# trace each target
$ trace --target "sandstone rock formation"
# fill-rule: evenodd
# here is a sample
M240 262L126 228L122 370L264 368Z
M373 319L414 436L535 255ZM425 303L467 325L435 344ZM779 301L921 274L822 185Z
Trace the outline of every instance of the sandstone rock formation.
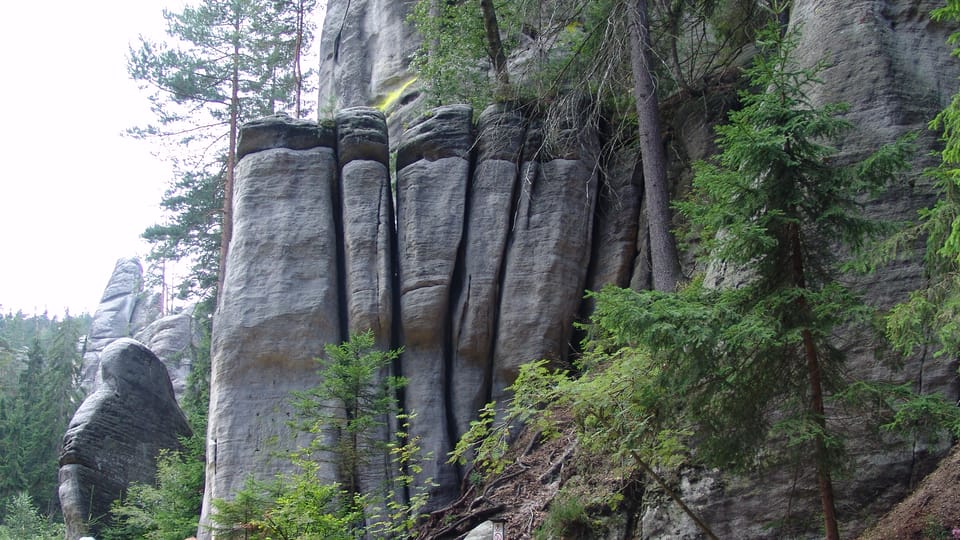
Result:
M140 343L128 338L122 338L114 341L103 350L97 377L96 391L85 399L69 424L59 462L59 496L67 530L67 540L74 540L88 533L96 533L108 523L107 515L112 501L120 497L131 482L152 483L155 479L157 454L162 449L179 448L178 437L190 435L190 430L185 417L177 405L172 386L165 367L156 356Z
M214 325L207 446L207 469L203 516L209 515L211 500L230 496L241 487L248 473L269 479L286 464L276 456L305 442L304 437L292 438L286 423L292 419L291 391L304 390L317 382L314 358L322 354L324 344L341 342L341 291L338 276L338 244L337 163L333 128L310 125L279 116L246 125L239 144L242 156L236 168L233 236L226 264L227 270ZM333 478L332 470L324 472L326 478Z
M143 271L139 260L132 258L122 258L117 261L115 268L106 286L92 321L84 352L83 377L82 386L88 393L94 390L94 381L99 369L99 362L102 351L113 341L120 338L131 337L158 317L160 313L159 299L143 293Z
M420 94L408 65L420 42L419 36L407 22L416 0L352 0L328 2L321 35L319 75L319 108L322 115L345 108L359 106L376 106L400 117L409 117ZM399 140L400 122L392 122L390 136L394 143Z
M92 321L90 331L85 343L82 387L89 394L96 390L96 378L102 352L106 347L118 339L132 337L144 344L159 357L168 370L178 400L182 396L199 342L197 323L193 319L193 308L189 307L175 314L161 316L160 296L144 289L143 271L140 261L135 258L123 258L118 260Z
M474 127L468 107L448 106L431 111L399 137L390 137L383 113L357 106L338 112L333 123L316 124L275 117L246 126L242 131L234 238L227 263L227 279L216 320L205 514L211 497L229 497L251 470L267 477L282 467L271 463L269 440L303 443L283 429L290 412L285 396L316 381L311 358L355 331L374 329L381 347L405 346L397 371L409 379L404 406L417 414L410 428L430 455L423 475L438 483L431 506L440 506L456 494L463 472L445 462L446 453L485 401L506 399L518 365L545 357L563 363L572 345L572 322L590 309L582 300L584 291L609 283L641 287L650 280L641 181L635 153L600 153L603 131L572 115L545 134L541 118L507 104L486 109ZM925 123L956 89L960 69L943 43L949 30L926 19L934 0L826 2L821 0L797 0L790 23L805 30L801 49L808 64L830 51L832 63L810 95L817 102L849 101L857 135L844 143L843 155L857 157ZM368 104L406 78L404 52L413 40L389 50L382 37L411 35L398 17L411 3L399 2L375 11L376 0L331 3L322 44L328 87L320 92L336 105ZM691 471L678 480L682 492L721 537L766 537L770 523L799 524L784 534L815 535L816 497L793 489L793 470L762 477L734 478L711 471ZM856 449L856 472L839 485L842 516L850 532L862 529L865 517L901 497L914 477L926 471L943 448L918 446ZM690 163L709 156L712 124L722 120L734 93L674 105L666 142L680 163L671 166L677 186ZM653 489L648 489L641 514L630 519L631 538L697 536L691 524ZM920 257L883 270L861 284L870 302L888 307L922 282ZM909 219L930 201L929 186L915 176L869 207L874 216L891 220ZM900 376L923 390L940 390L955 398L959 390L953 366L913 357ZM883 376L869 343L848 346L854 370ZM397 145L395 194L387 170L391 140ZM934 147L934 136L924 135L920 151ZM698 270L687 260L688 275Z
M200 338L192 307L179 312L162 317L154 321L135 334L134 339L141 342L156 355L166 367L173 386L175 395L179 401L185 391L188 377L190 374L199 344Z

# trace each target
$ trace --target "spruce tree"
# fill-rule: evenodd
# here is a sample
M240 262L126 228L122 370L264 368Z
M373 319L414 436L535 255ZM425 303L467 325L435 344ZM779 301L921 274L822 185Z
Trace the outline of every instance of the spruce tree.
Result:
M797 35L781 36L779 27L773 24L758 35L759 53L746 73L753 89L741 94L742 109L729 114L729 124L717 127L717 143L721 152L712 162L698 164L691 198L678 206L700 237L701 262L725 277L715 286L706 286L701 278L679 294L609 290L598 298L597 325L626 344L639 343L650 348L663 367L659 383L677 400L661 407L694 424L698 443L697 457L709 465L730 468L750 468L775 454L784 441L794 457L805 461L817 481L827 539L839 537L832 477L843 447L843 434L829 421L826 399L849 388L852 381L845 376L843 352L835 345L836 330L863 321L870 312L857 294L839 281L838 253L859 249L866 239L882 233L885 227L865 217L860 200L865 193L878 191L906 166L911 147L907 139L885 147L860 162L842 164L830 142L839 142L854 127L838 115L846 109L840 105L816 106L805 93L815 83L817 70L798 67L791 58Z

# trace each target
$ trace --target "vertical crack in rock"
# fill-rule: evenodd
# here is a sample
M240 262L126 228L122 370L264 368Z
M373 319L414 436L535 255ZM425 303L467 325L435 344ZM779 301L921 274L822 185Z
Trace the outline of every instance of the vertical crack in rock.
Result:
M391 249L394 244L390 205L387 128L384 115L374 108L358 107L341 110L336 116L340 175L341 211L343 227L340 245L343 251L343 278L342 282L346 330L351 335L372 330L378 350L388 350L394 342L393 329L393 266ZM364 448L364 454L373 457L356 472L363 493L385 490L389 479L394 477L390 456L371 448ZM374 436L379 443L390 440L390 425L392 417L382 418L383 428ZM392 374L388 368L378 376L386 377ZM375 493L375 498L386 497L386 492Z
M410 426L411 435L419 438L424 453L423 472L417 480L431 479L438 485L430 490L431 507L440 506L456 496L459 484L455 468L446 462L452 443L448 429L449 422L445 400L446 364L452 282L463 231L465 202L470 164L469 155L473 141L471 111L467 106L439 107L411 126L404 134L398 146L397 161L397 231L400 293L400 320L404 352L401 359L404 373L409 381L405 391L405 408L415 415Z
M455 430L453 440L459 439L476 417L478 410L490 399L492 357L495 339L497 308L500 299L502 275L518 176L518 169L526 125L523 115L512 105L493 105L484 111L478 120L475 166L471 177L462 254L462 275L458 276L459 295L452 306L451 316L453 347L451 386L452 407Z
M521 190L513 237L507 256L497 338L494 353L493 400L502 403L510 397L507 388L515 379L520 365L539 359L559 361L565 359L573 319L581 300L590 252L593 218L598 183L596 166L598 138L596 127L571 114L551 130L551 136L542 147L538 162L523 163L525 177ZM535 137L535 130L527 135L528 141ZM528 146L523 152L529 155L533 153Z
M640 167L635 153L616 148L605 152L601 168L601 180L595 217L591 259L587 273L585 290L598 291L609 284L624 288L629 285L633 268L634 260L637 255L638 221L640 217L641 188ZM579 312L583 319L588 319L593 311L593 301L585 298Z

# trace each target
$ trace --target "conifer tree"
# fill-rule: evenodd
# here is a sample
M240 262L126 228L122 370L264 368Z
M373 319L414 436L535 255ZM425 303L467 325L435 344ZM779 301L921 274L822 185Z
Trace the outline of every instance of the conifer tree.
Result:
M679 206L701 235L701 260L715 270L725 268L726 276L718 287L706 287L700 279L679 294L608 290L598 298L598 325L625 343L643 343L661 360L660 384L679 400L659 410L676 410L696 427L699 458L716 467L753 467L761 456L772 456L775 441L785 441L795 457L805 460L817 482L827 539L839 536L832 478L844 439L827 418L826 398L852 387L843 370L844 355L834 344L834 332L845 325L863 321L869 312L858 295L839 282L837 252L858 249L868 237L884 232L882 226L864 217L858 197L881 188L905 167L911 144L903 139L854 164L840 165L829 142L837 142L854 127L837 116L845 107L838 105L815 106L804 93L816 81L816 70L797 67L791 57L796 41L795 33L783 37L775 24L759 34L760 53L747 71L753 91L741 94L743 108L729 115L729 123L717 128L720 156L697 167L691 199Z
M244 121L282 111L303 113L299 98L304 80L299 60L311 37L311 29L304 16L316 3L308 0L205 0L195 6L188 6L178 13L164 11L170 42L154 42L142 38L138 48L129 50L128 73L147 90L158 123L129 130L136 137L160 137L173 145L172 160L178 178L166 195L163 206L172 213L170 222L149 228L144 236L156 245L154 258L178 260L186 255L196 258L195 277L186 287L202 296L209 294L215 274L217 286L222 283L224 261L231 234L233 177L239 126ZM210 253L215 243L218 252Z

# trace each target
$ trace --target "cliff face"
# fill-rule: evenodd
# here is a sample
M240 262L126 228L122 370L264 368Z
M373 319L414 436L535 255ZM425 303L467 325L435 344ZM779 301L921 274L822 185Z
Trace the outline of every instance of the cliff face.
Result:
M398 143L396 193L394 198L387 166L387 130L384 115L368 107L341 110L331 128L275 116L243 127L237 176L235 226L221 306L215 318L206 500L232 495L250 472L266 478L285 467L272 454L302 443L288 431L290 392L316 383L314 358L322 354L324 344L341 342L352 332L373 329L382 347L405 347L398 370L409 379L404 406L416 414L410 429L428 455L422 476L439 484L432 491L434 507L456 496L461 474L445 457L482 404L491 399L503 399L520 363L541 358L564 359L586 281L598 188L601 182L595 156L599 140L596 130L571 128L565 144L544 152L538 125L510 108L493 108L484 113L477 131L468 106L440 107L409 128ZM325 479L336 480L331 469Z
M381 345L406 347L397 369L408 379L405 407L417 413L411 429L431 455L422 474L437 483L432 504L439 507L458 492L461 471L445 463L446 453L484 401L503 400L520 364L544 357L561 361L569 354L573 320L583 311L583 291L609 284L642 286L649 278L636 155L624 152L609 159L597 156L602 137L597 128L572 117L546 145L540 121L507 106L489 107L474 126L468 107L450 106L431 111L396 139L396 186L391 187L387 149L391 143L384 115L370 108L342 109L328 126L276 117L244 126L236 178L234 234L215 328L204 521L212 498L230 497L251 472L265 479L285 467L272 456L301 442L287 431L289 391L306 388L316 381L314 358L353 332L373 328ZM956 91L959 69L944 43L949 30L928 21L934 0L796 0L790 24L802 28L804 63L826 56L831 63L811 97L819 103L845 101L851 105L848 117L859 129L841 148L845 156L860 156L910 130L924 131L925 123ZM408 30L400 17L411 3L398 1L374 10L375 0L330 2L322 52L329 95L337 105L372 104L392 82L404 81ZM770 523L805 519L816 505L813 493L795 491L793 470L763 478L737 479L694 470L683 478L683 493L722 537L767 537ZM925 472L943 449L918 445L855 449L856 471L840 485L841 519L857 530L873 514L903 496L914 477ZM667 141L677 171L709 152L710 126L723 118L728 98L711 96L682 104L670 119ZM877 272L861 284L870 302L888 307L923 283L919 251L914 259ZM638 538L695 535L692 525L651 489L630 536ZM915 174L868 207L873 216L890 220L908 220L932 199L926 181ZM899 376L925 390L959 394L954 364L918 357L909 359ZM869 344L851 342L848 347L854 370L883 376ZM935 146L934 136L922 135L920 155Z

